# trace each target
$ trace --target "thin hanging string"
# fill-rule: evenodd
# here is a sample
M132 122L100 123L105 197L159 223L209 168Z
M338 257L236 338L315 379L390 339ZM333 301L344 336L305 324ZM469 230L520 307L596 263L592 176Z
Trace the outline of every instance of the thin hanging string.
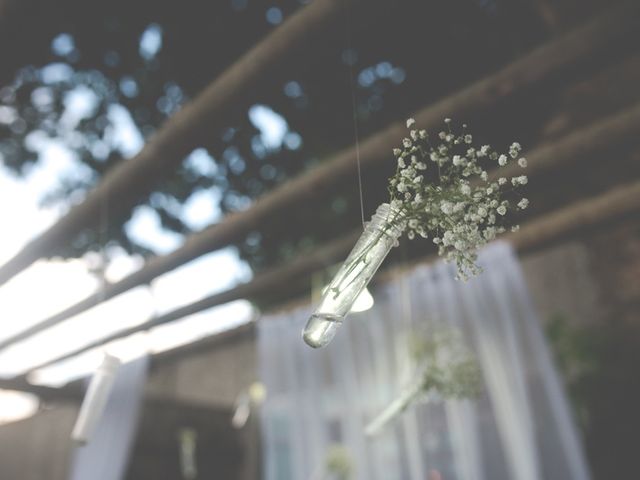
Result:
M349 75L349 79L352 101L352 111L354 130L357 169L360 206L362 226L365 227L362 180L360 158L359 133L356 94L353 69L353 60L347 57L346 61L348 65ZM347 7L347 20L346 24L347 36L347 53L348 55L355 52L352 46L351 17L352 19L352 0L349 0Z
M99 249L100 264L97 273L99 277L98 280L99 282L97 296L97 302L96 307L102 305L106 298L106 276L107 262L106 245L108 237L108 191L105 191L104 195L100 200L100 208L98 222L98 233L97 237ZM104 344L99 348L103 355L107 355L108 351Z
M106 245L108 241L108 215L109 209L108 200L108 191L105 191L105 195L101 198L100 207L99 229L98 240L100 247L100 259L101 263L100 272L100 283L98 295L98 303L100 304L104 302L106 298L106 282L107 284L106 276L107 260Z

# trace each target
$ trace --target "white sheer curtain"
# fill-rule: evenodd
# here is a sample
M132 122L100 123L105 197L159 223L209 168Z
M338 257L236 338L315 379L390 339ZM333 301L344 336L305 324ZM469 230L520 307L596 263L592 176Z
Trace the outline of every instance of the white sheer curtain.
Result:
M148 371L149 357L145 355L121 366L118 370L113 388L100 421L95 431L87 445L78 448L75 452L70 473L70 480L120 480L125 477L130 451L135 437L142 398Z
M466 283L454 281L451 267L442 263L421 267L374 290L375 307L366 312L351 315L328 348L313 351L301 341L300 332L310 314L310 307L267 316L258 321L260 374L269 394L262 411L265 480L307 480L324 463L329 446L338 443L347 448L354 468L354 478L365 480L427 480L430 470L437 470L444 480L587 480L589 475L581 445L566 398L530 300L516 256L508 244L494 243L481 252L480 261L485 273ZM408 353L408 337L418 334L426 335L441 328L459 329L476 355L482 371L484 392L478 399L424 403L408 409L400 418L373 438L364 437L364 426L400 392L410 379L411 365Z

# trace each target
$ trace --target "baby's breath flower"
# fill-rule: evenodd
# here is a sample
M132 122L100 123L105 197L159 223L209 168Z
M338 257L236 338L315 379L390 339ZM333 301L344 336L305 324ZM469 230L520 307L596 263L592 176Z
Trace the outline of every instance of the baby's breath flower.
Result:
M479 272L480 268L475 264L477 249L506 230L498 221L510 211L527 208L529 200L521 199L515 207L505 198L512 190L507 177L500 177L495 181L489 181L489 175L478 162L485 157L498 163L499 167L507 165L509 157L493 150L489 145L472 146L473 137L465 131L459 135L450 126L450 121L446 121L448 131L439 132L440 144L429 145L427 131L410 129L416 124L412 118L406 122L410 138L403 138L401 148L394 149L394 155L398 157L396 174L390 179L391 205L402 211L407 221L407 236L412 239L418 236L425 238L431 237L445 261L456 262L459 278L465 279ZM520 156L521 146L517 143L512 143L507 154L514 159ZM511 178L512 185L516 188L527 183L527 177L523 175ZM438 168L431 170L427 169L428 160L435 163ZM517 163L522 167L526 166L526 160L520 158ZM431 174L425 177L425 170Z
M509 155L514 159L518 157L519 153L521 150L521 146L518 142L514 142L510 147L509 151Z
M441 203L440 208L441 211L446 214L449 214L453 212L453 206L450 202L446 201L445 201Z
M528 183L528 179L527 176L523 175L515 177L512 178L512 183L514 186L521 185L525 185Z
M527 166L527 162L526 158L523 157L518 160L518 165L523 168L526 168Z

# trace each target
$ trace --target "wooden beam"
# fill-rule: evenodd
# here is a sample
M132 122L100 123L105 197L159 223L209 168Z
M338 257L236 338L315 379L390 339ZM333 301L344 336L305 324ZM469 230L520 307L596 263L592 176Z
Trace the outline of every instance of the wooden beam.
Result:
M81 403L85 392L81 381L77 380L71 383L61 387L52 387L32 384L21 378L17 379L0 379L0 390L9 390L31 394L36 396L46 402L59 402L63 401L77 403ZM233 412L231 406L227 407L211 405L203 401L179 399L169 395L149 393L144 395L144 402L157 407L191 409L192 410L205 410L214 414L225 415L230 418Z
M102 205L108 204L110 213L117 216L129 210L163 178L174 172L186 156L195 148L217 127L223 126L225 116L264 80L267 75L276 73L284 62L293 59L295 54L304 53L305 46L322 34L342 27L343 18L342 13L352 4L365 4L367 11L388 0L365 1L361 0L317 0L293 13L279 28L274 30L225 71L200 94L169 119L151 139L139 154L110 171L96 188L89 192L85 200L73 208L55 224L38 237L27 244L19 253L0 268L0 286L40 258L52 253L56 245L70 241L81 229L94 224Z
M616 187L605 193L584 201L580 201L573 205L556 210L541 217L525 223L519 231L505 235L503 239L512 243L517 250L522 253L527 253L545 248L560 241L578 236L609 223L619 222L627 218L636 218L640 210L640 181L634 182Z
M594 228L604 223L615 221L640 212L640 181L626 185L617 187L608 192L544 215L528 222L517 232L507 234L502 238L512 243L518 251L525 252L544 247L554 242ZM256 276L252 281L180 308L152 320L113 334L106 338L96 341L33 367L34 370L72 357L111 341L134 334L231 301L267 293L277 284L293 281L311 273L321 267L328 265L341 258L351 249L360 233L358 230L322 248L310 255L302 255L291 263Z
M528 155L529 165L527 172L531 177L554 168L560 168L564 165L604 150L610 145L625 142L628 138L635 139L640 136L640 104L627 110L610 116L594 124L578 130L559 140L542 145ZM148 281L166 271L167 265L161 262L168 261L172 266L177 266L174 255L182 256L186 245L173 254L151 260L145 267L115 284L108 285L105 291L97 292L62 311L0 342L0 348L24 339L57 324L94 306L101 301L109 299L125 291ZM507 169L496 170L491 174L494 179L499 175L513 176L520 173L515 165ZM226 220L221 225L213 227L193 237L204 235L208 232L215 234L218 228L225 224ZM235 215L243 216L244 212Z
M16 379L0 379L0 389L5 390L10 390L33 394L46 401L56 400L57 401L61 400L77 402L81 400L83 394L83 390L75 385L66 387L57 388L31 384L21 377Z
M361 232L356 231L309 254L302 255L295 261L257 275L249 282L242 284L230 289L204 298L191 304L181 307L135 326L112 334L30 368L34 370L73 357L81 353L117 339L125 337L141 331L147 330L226 303L268 292L273 286L297 280L311 272L329 266L338 258L346 253L354 244Z
M614 145L618 146L630 142L640 143L640 103L629 108L615 113L570 133L561 139L542 144L531 153L526 155L528 162L527 170L523 170L514 162L506 167L489 172L489 179L495 181L499 177L511 177L525 173L531 177L556 169L560 169L574 163L581 163L583 169L585 159L590 159L599 154L605 153L607 149ZM615 163L613 158L610 162Z

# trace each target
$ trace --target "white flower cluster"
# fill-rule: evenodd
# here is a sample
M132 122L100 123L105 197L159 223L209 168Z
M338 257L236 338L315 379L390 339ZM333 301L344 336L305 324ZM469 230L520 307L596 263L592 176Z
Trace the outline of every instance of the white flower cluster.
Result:
M508 154L500 154L487 145L474 148L472 135L466 132L466 125L460 135L452 131L450 118L445 120L446 129L438 134L439 143L435 145L431 143L426 131L413 129L415 121L411 118L406 122L410 135L402 140L402 147L392 150L397 162L396 174L388 180L392 206L403 211L407 222L407 234L410 239L420 236L424 238L430 237L438 247L440 255L447 261L456 262L459 278L464 279L481 271L476 264L477 249L505 231L504 218L510 211L527 208L529 201L524 197L515 204L507 198L519 187L527 184L528 178L523 174L512 178L500 177L491 182L485 168L491 165L499 168L515 162L524 169L527 164L527 159L520 157L521 147L517 142L510 146Z

